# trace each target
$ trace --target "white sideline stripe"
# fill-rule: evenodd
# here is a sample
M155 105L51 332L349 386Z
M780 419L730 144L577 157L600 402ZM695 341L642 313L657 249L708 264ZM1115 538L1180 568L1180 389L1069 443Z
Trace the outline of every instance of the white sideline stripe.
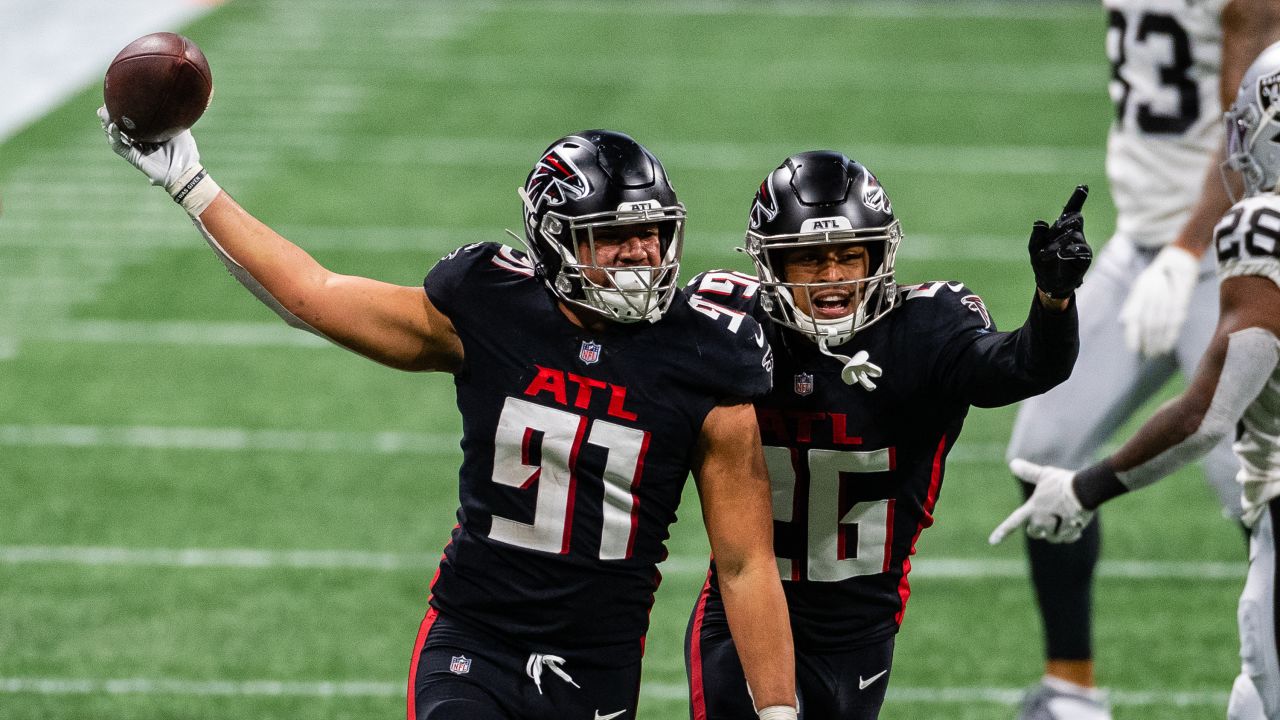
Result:
M397 697L406 694L405 683L369 680L308 682L269 680L184 680L169 678L124 678L118 679L0 677L0 693L47 695L123 695L127 694L205 696L356 697ZM1015 706L1021 699L1024 689L971 686L967 687L892 687L888 688L888 702L934 704L990 703ZM1142 707L1171 707L1225 706L1228 693L1220 691L1132 691L1111 689L1110 698L1112 705ZM648 682L641 685L641 695L653 699L669 700L687 698L687 687L682 683Z
M306 133L290 133L282 131L272 138L271 149L296 159L337 164L395 168L451 167L520 169L522 178L529 162L530 148L544 147L545 139L505 137L380 136L354 156L348 150L351 134L329 130L321 132L308 127ZM862 144L848 150L882 175L892 172L916 172L945 177L976 175L1054 175L1064 173L1104 173L1105 149L1092 146L990 145L984 146L930 145L912 144ZM658 138L647 143L669 168L758 172L775 164L796 150L793 145L774 143L720 142L692 142ZM210 141L209 159L215 164L246 169L273 165L278 160L259 143L241 133L225 133ZM86 143L58 152L49 162L92 166L102 160L104 150ZM204 137L215 135L211 129Z
M166 214L153 220L111 219L92 221L71 218L53 221L48 218L5 218L5 228L15 234L0 241L0 248L36 249L46 251L53 248L93 250L102 253L129 252L148 249L203 249L198 236ZM340 250L358 252L423 252L423 274L441 254L460 246L477 242L496 242L518 246L501 228L465 228L390 226L325 226L280 224L276 231L309 250ZM1014 233L1005 236L983 235L913 233L905 236L897 257L913 260L964 260L1021 264L1028 263L1024 253L1025 239ZM697 236L702 247L722 248L726 254L743 242L741 232L703 232Z
M451 455L459 452L459 436L452 434L428 434L390 431L368 432L318 431L198 427L52 425L0 425L0 446L18 447L122 448L180 450L321 452L426 455Z
M191 0L114 0L110 2L84 2L80 0L45 0L38 2L10 1L0 3L0 68L0 96L6 99L0 106L0 142L56 106L87 83L97 80L112 57L127 43L142 34L160 29L175 30L211 10L214 3Z
M0 565L57 564L114 567L132 566L139 567L275 569L303 568L337 570L372 570L377 571L426 570L436 565L439 555L370 552L346 550L272 550L248 548L136 548L80 546L20 546L0 546ZM1099 563L1098 576L1105 579L1206 581L1239 580L1245 576L1246 564L1238 562L1190 562L1104 559ZM1013 579L1026 577L1027 568L1025 560L977 560L954 558L923 558L913 560L911 578L928 580ZM707 571L707 556L671 556L658 566L663 574L677 576L700 575Z
M221 322L73 320L55 323L30 330L24 337L31 339L69 343L207 346L326 348L335 346L312 334L289 327L282 322Z
M280 429L252 429L233 427L110 426L73 424L59 425L10 425L0 425L0 447L60 447L79 448L122 447L140 449L313 452L351 452L381 454L415 454L428 455L451 454L459 451L459 436L451 433L418 433L394 431L355 432L347 431ZM966 443L961 441L948 457L949 464L990 463L1003 464L1004 443Z

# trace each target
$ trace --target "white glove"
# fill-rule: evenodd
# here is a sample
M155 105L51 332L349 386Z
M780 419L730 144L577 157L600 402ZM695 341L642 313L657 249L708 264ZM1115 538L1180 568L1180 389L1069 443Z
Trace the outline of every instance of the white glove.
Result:
M1119 315L1124 328L1125 341L1129 349L1149 359L1168 353L1174 347L1186 317L1199 273L1199 261L1189 252L1173 245L1166 245L1155 257L1151 263L1135 280Z
M1011 532L1025 523L1027 535L1034 539L1043 539L1053 543L1069 543L1079 539L1084 529L1093 518L1095 511L1084 510L1073 489L1074 472L1051 466L1041 466L1018 458L1010 461L1010 469L1017 478L1036 486L1032 496L1005 519L990 535L989 544L998 544Z
M869 352L860 349L853 357L848 359L841 371L842 380L848 385L852 385L856 382L870 392L878 386L871 380L882 376L882 369L869 361Z
M164 187L173 199L184 207L192 217L198 217L217 195L220 188L207 174L201 164L198 148L188 129L165 142L155 144L134 142L111 121L105 107L100 107L97 113L112 150L146 175L151 184Z

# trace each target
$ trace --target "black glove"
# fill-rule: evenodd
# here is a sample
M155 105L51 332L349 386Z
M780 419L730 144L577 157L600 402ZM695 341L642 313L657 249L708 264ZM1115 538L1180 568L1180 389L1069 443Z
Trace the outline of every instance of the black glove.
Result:
M1052 225L1040 220L1035 221L1030 237L1028 247L1037 287L1054 299L1068 298L1081 283L1092 261L1092 251L1085 238L1083 226L1084 221L1080 211L1088 194L1088 186L1078 185L1065 207L1061 215Z

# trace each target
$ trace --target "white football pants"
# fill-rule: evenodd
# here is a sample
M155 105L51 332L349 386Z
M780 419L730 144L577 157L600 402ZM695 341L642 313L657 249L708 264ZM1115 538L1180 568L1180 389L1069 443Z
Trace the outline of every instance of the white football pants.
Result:
M1280 506L1280 500L1273 500L1251 530L1248 577L1238 605L1238 617L1240 641L1241 671L1232 689L1228 710L1228 720L1280 720L1280 661L1277 654L1276 615L1276 513Z

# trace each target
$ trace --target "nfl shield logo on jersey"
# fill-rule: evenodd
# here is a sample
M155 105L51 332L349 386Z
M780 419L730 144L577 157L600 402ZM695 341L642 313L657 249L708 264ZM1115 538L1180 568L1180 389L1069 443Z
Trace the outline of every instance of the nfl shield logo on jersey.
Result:
M794 390L797 395L804 396L810 395L814 389L814 375L807 373L797 373L794 378Z
M472 660L462 656L452 656L449 669L452 673L460 675L468 673L471 667Z
M588 365L596 363L600 358L602 347L599 343L587 340L582 342L579 354L579 358L583 363Z

